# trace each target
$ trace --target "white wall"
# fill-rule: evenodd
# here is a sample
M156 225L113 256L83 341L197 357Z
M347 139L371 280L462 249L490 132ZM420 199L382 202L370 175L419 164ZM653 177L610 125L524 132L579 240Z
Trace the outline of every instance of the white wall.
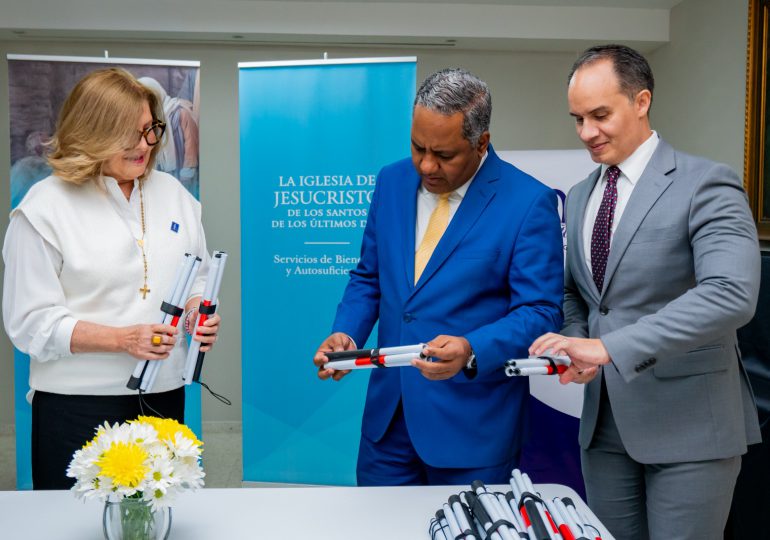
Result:
M671 42L649 56L656 80L656 85L652 115L653 127L674 146L686 152L702 155L729 164L743 176L745 89L748 0L686 0L672 9L670 22Z

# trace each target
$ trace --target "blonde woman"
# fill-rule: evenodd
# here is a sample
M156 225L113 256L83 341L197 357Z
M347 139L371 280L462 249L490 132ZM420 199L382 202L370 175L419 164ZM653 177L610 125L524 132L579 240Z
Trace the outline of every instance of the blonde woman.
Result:
M166 129L158 97L126 71L113 68L93 72L77 83L62 107L49 159L54 174L36 184L13 211L3 248L5 265L3 316L6 331L15 346L30 356L30 395L32 406L32 469L34 489L68 489L73 482L64 475L73 452L92 436L94 427L104 422L121 422L152 411L183 421L184 399L182 373L187 343L175 327L152 323L159 319L159 308L184 252L193 253L204 260L186 308L192 319L209 265L199 203L171 176L152 169ZM151 393L140 397L125 386L138 361L146 359L164 362ZM208 350L216 339L220 318L216 314L196 338L203 343L201 350Z

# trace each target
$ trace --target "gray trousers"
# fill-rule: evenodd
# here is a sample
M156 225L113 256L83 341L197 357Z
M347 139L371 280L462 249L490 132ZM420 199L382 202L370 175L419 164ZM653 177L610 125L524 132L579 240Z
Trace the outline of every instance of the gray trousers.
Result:
M632 459L625 450L616 426L609 402L604 391L600 405L600 415L594 437L588 449L582 450L581 459L589 507L618 540L722 540L741 461L741 456L709 461L657 464L643 464Z

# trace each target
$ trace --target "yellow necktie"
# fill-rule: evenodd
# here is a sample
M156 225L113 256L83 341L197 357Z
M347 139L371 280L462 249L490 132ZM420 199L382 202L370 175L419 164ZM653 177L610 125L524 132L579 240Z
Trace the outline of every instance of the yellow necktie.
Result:
M417 283L427 264L430 258L446 229L449 221L449 199L450 193L440 194L438 203L431 215L423 238L415 254L415 277L414 282Z

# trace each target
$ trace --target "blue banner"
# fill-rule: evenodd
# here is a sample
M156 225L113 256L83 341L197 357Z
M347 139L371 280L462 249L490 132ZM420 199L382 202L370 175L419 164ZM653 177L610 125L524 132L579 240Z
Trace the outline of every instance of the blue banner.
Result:
M311 361L316 348L329 334L335 310L352 269L358 261L359 248L378 169L409 154L412 104L416 85L415 58L240 64L240 117L243 344L243 447L244 481L353 485L360 427L368 375L361 371L338 383L319 381Z

